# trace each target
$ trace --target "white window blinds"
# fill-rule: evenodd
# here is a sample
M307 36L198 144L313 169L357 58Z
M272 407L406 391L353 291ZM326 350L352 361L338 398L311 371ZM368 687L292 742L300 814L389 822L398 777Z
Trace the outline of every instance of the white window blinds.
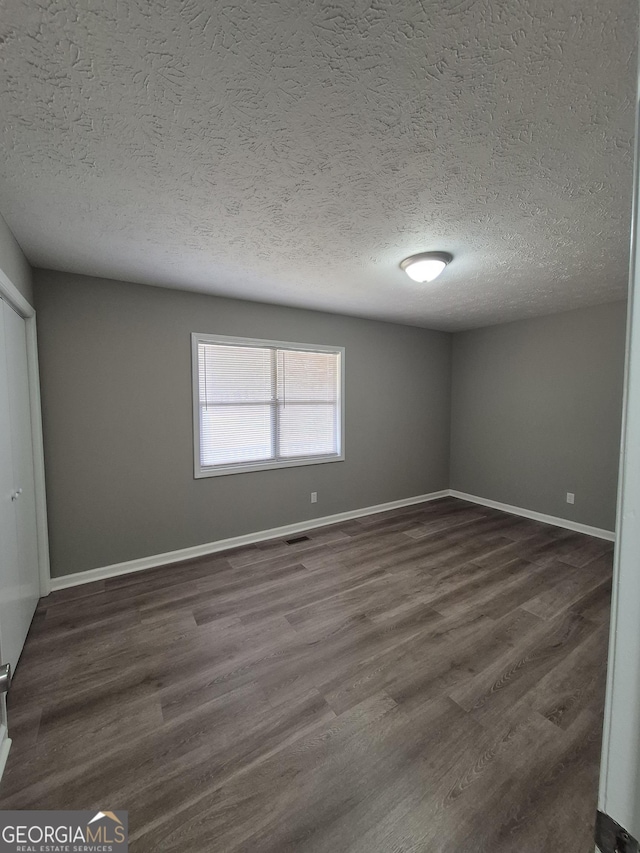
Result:
M318 348L264 341L240 340L194 334L194 420L196 444L196 477L264 468L338 460L342 458L342 349Z

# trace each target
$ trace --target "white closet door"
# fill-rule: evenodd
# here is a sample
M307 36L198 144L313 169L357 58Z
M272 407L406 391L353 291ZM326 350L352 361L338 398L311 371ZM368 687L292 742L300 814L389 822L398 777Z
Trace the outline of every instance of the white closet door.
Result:
M1 487L2 491L2 565L0 569L0 652L3 663L9 663L15 668L23 646L39 596L39 575L32 438L27 359L26 322L4 302L0 302L2 313L3 344L0 353L0 406L4 410L0 417L0 457L2 461Z
M11 421L9 407L8 377L4 323L4 302L0 301L0 544L0 662L9 662L14 667L21 648L19 637L21 633L19 626L21 620L14 603L19 597L20 580L17 547L17 527L13 496L15 490L13 468L11 430Z

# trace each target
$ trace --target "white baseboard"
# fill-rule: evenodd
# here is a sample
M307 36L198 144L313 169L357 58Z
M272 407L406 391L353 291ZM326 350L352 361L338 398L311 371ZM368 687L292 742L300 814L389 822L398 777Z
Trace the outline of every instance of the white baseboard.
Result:
M449 495L453 497L503 511L505 512L588 535L610 541L615 541L615 532L583 524L566 519L552 516L484 498L454 490L449 490Z
M194 546L76 573L52 578L50 587L53 591L93 582L201 557L223 551L272 539L286 538L308 530L438 499L449 496L450 491L447 489L439 491L318 518L314 518L283 526Z
M614 532L555 517L454 490L446 489L440 491L323 517L306 520L288 525L194 546L58 577L51 578L51 589L54 591L193 559L232 549L273 539L285 538L312 529L426 502L450 496L527 518L611 541L616 540Z

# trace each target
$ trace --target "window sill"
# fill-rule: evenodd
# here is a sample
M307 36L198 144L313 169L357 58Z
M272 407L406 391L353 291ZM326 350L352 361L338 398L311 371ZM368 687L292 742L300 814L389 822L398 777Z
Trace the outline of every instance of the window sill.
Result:
M281 460L213 467L204 467L196 469L194 473L194 479L199 479L234 474L305 466L344 461L344 454L330 456L297 458L289 460Z

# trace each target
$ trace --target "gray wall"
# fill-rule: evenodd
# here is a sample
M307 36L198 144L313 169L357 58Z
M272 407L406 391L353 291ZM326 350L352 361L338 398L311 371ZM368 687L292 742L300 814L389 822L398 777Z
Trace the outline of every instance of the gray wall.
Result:
M560 314L455 334L453 346L452 426L451 447L451 489L606 529L614 530L622 400L626 303L612 303ZM575 505L566 504L566 492L575 492Z
M0 214L0 268L28 301L33 305L32 270L20 247L2 216Z
M449 477L451 336L397 325L40 270L36 272L35 293L39 335L52 574L57 576L242 534L448 488ZM193 476L190 356L190 335L192 331L346 346L346 460L342 462L195 480ZM310 491L318 491L318 504L310 504Z

